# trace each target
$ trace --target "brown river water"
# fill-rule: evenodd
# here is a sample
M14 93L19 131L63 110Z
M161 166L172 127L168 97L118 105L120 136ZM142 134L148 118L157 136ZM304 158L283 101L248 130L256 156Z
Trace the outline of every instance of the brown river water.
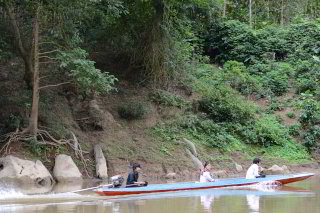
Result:
M78 193L62 192L34 195L25 195L17 190L0 188L0 212L13 213L121 213L200 213L213 212L217 213L222 212L231 213L263 213L267 212L274 213L320 213L320 176L316 176L304 181L275 188L265 187L260 187L222 189L200 190L169 193L142 195L138 196L114 197L108 197L96 195L92 192L82 192Z

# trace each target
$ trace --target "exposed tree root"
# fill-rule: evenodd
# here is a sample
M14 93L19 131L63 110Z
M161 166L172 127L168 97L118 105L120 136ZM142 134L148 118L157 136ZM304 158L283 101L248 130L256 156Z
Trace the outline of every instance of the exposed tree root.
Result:
M91 161L88 159L84 159L84 154L88 154L88 152L83 151L74 133L72 131L71 133L73 138L71 139L55 139L48 131L41 129L39 129L36 136L25 132L26 131L19 131L18 129L14 132L8 133L4 135L0 136L0 143L4 143L4 144L0 150L0 153L9 154L10 154L10 147L12 143L19 142L28 142L32 140L34 140L39 144L43 145L47 145L57 147L65 145L69 147L73 150L74 150L76 157L80 159L82 163L87 176L90 176L87 169L88 166L87 161Z

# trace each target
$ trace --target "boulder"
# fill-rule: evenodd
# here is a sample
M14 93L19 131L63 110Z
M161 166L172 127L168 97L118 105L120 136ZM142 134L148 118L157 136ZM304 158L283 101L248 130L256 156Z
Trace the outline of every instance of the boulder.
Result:
M236 163L235 164L236 169L238 172L242 172L243 171L243 167L240 165Z
M58 155L57 155L55 159L55 165L53 170L53 174L55 178L58 182L72 182L81 181L82 179L82 175L79 170L78 168L70 156L62 154Z
M96 166L96 176L101 179L108 179L108 172L107 167L106 160L104 156L103 152L100 145L95 145L94 147L94 151Z
M23 160L19 158L10 155L0 159L0 180L3 181L16 182L20 184L27 184L31 187L44 188L52 188L55 182L50 173L42 163L41 161L37 160L33 161L27 160Z
M264 173L268 175L286 174L290 173L287 167L286 165L285 167L285 165L281 167L277 165L273 165L273 166L267 169L263 170Z
M165 178L168 179L176 179L177 174L173 172L169 172L171 173L166 174Z

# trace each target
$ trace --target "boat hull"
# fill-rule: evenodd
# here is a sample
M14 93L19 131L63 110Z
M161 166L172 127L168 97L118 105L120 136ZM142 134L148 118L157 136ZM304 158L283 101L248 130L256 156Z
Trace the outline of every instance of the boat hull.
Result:
M155 184L144 187L126 188L100 188L94 191L98 194L106 196L132 195L153 193L170 192L190 190L197 190L210 189L231 187L248 186L268 181L273 181L282 184L287 184L295 182L304 180L315 175L310 173L308 174L303 174L276 176L269 176L266 178L249 179L241 178L228 179L215 182L205 183L197 183L193 182L187 183L163 184Z

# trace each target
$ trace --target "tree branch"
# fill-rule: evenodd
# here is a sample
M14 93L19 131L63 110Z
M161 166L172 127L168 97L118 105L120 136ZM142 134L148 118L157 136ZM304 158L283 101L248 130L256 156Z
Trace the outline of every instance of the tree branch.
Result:
M48 56L39 56L39 59L44 58L46 58L52 60L58 60L56 58L52 58Z
M43 87L39 87L39 90L51 87L55 87L60 86L62 85L72 83L70 82L65 82L57 84L42 86Z
M43 55L52 53L56 52L60 52L60 50L58 49L54 50L45 52L39 53L39 55Z
M39 64L55 64L59 62L49 61L45 61L43 62L39 62Z

